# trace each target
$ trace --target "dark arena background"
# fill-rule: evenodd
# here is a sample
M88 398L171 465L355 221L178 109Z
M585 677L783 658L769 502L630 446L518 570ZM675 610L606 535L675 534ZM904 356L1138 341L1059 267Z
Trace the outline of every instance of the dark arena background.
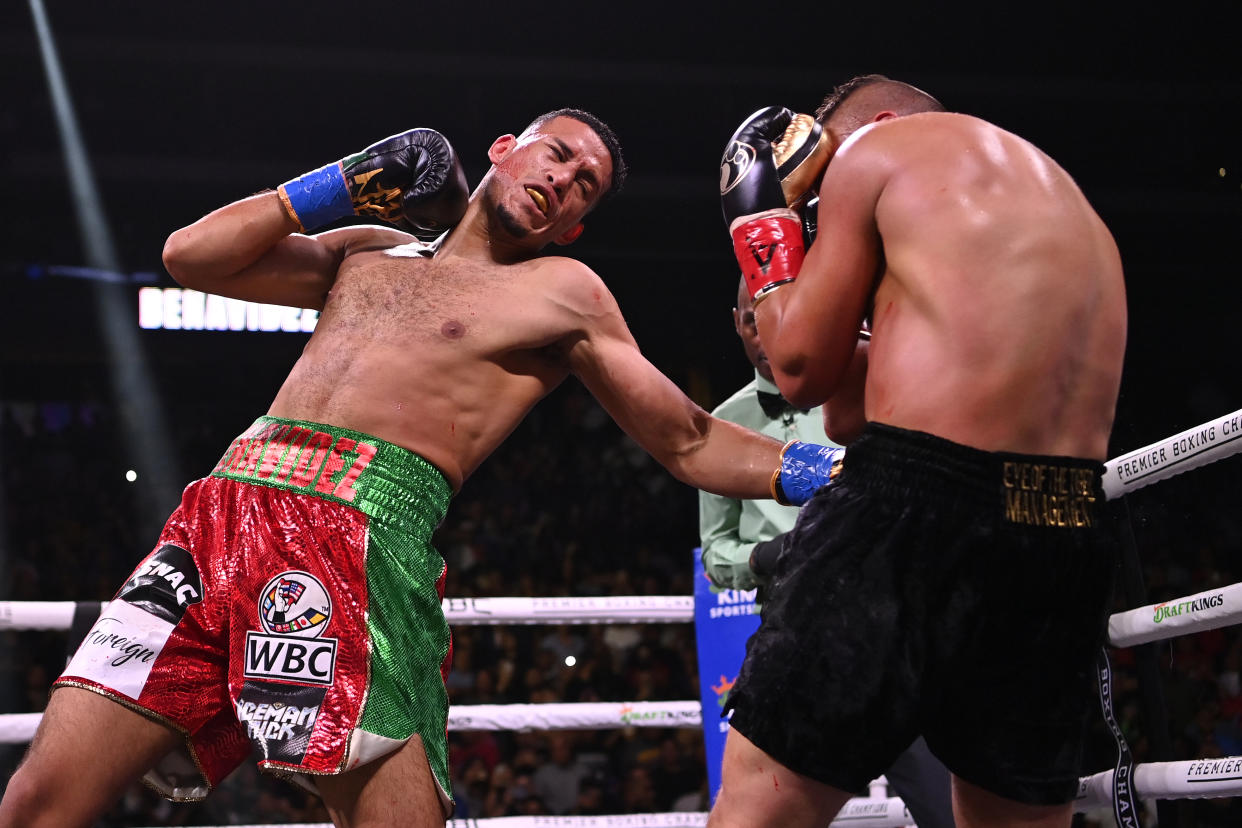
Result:
M751 377L730 318L737 276L716 193L721 150L741 118L769 103L810 112L836 83L877 71L930 90L951 109L979 115L1036 143L1069 170L1116 235L1126 268L1130 321L1127 362L1110 455L1115 457L1242 408L1239 358L1242 147L1238 3L1024 5L660 3L243 3L225 0L205 4L26 0L6 4L0 35L0 228L0 601L106 601L150 548L182 485L208 472L232 438L264 411L307 338L306 332L175 330L140 326L140 290L175 287L159 258L166 235L205 213L417 125L447 134L477 184L492 140L548 110L569 105L593 111L616 129L632 172L627 188L588 219L585 236L570 249L609 283L646 355L704 408L712 408ZM449 597L691 595L697 495L648 458L572 378L545 400L467 484L436 536L449 567ZM697 729L624 728L607 730L450 733L459 818L706 810L703 742ZM693 626L675 624L460 627L450 688L453 704L684 700L698 697ZM1242 636L1226 627L1145 646L1167 722L1156 722L1135 649L1114 649L1116 713L1137 762L1242 756ZM1126 496L1140 566L1118 590L1119 612L1242 581L1242 463L1234 456ZM128 826L324 822L318 801L245 765L205 803L169 805L138 785L98 824ZM40 712L71 643L66 632L0 630L0 713ZM1240 800L1223 797L1144 806L1143 824L1242 826ZM1084 776L1114 767L1117 747L1101 721L1082 769ZM25 744L0 744L0 785L18 764ZM1106 810L1076 815L1077 826L1112 824Z

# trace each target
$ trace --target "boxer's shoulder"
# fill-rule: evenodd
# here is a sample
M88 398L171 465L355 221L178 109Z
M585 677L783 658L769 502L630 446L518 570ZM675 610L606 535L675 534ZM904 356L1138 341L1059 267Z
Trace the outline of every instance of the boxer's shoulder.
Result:
M591 267L573 258L558 256L544 256L525 264L526 272L520 277L549 301L563 304L569 309L581 312L597 312L601 310L615 308L616 304L614 297L602 278Z

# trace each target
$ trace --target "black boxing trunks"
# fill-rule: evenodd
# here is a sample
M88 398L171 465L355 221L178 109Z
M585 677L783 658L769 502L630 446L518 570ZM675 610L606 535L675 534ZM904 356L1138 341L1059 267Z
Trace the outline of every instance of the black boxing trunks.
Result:
M863 790L920 734L953 774L1003 797L1033 804L1066 804L1076 795L1086 723L1095 706L1094 663L1104 639L1117 558L1115 532L1103 506L1102 464L1091 460L984 452L922 433L872 423L849 447L840 476L803 506L771 583L760 628L748 642L745 663L727 701L732 727L788 768L850 793Z

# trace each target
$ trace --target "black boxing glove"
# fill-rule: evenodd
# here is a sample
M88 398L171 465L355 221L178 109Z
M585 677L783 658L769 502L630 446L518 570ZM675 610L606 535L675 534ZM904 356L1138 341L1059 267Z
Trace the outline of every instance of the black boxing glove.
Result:
M783 549L783 543L786 533L781 533L770 539L756 543L752 549L749 559L749 566L757 582L761 584L767 584L774 573Z
M799 210L802 222L802 229L805 249L809 249L815 239L817 231L817 215L819 204L819 196L814 196L805 203Z
M751 114L735 132L722 157L720 185L723 213L734 243L734 251L751 297L756 304L774 289L793 280L801 266L805 248L802 236L802 219L791 207L801 205L812 192L829 158L827 139L820 125L812 118L782 107L768 107Z
M770 210L786 207L787 203L780 182L774 157L773 141L782 135L795 114L785 107L772 106L761 109L749 116L736 130L726 147L721 163L720 195L726 225L731 227L737 220Z
M455 224L464 215L469 195L464 169L451 145L443 135L433 129L419 128L386 138L357 153L280 185L278 193L283 204L303 232L321 227L340 218L355 215L378 218L414 234L436 234Z

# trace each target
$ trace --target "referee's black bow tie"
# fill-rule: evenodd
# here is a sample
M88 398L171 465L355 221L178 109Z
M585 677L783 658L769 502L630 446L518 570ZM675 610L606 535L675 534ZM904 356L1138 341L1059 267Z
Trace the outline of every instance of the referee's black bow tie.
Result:
M774 419L783 415L792 415L797 409L793 406L778 393L767 392L760 390L756 392L760 406L768 418Z

